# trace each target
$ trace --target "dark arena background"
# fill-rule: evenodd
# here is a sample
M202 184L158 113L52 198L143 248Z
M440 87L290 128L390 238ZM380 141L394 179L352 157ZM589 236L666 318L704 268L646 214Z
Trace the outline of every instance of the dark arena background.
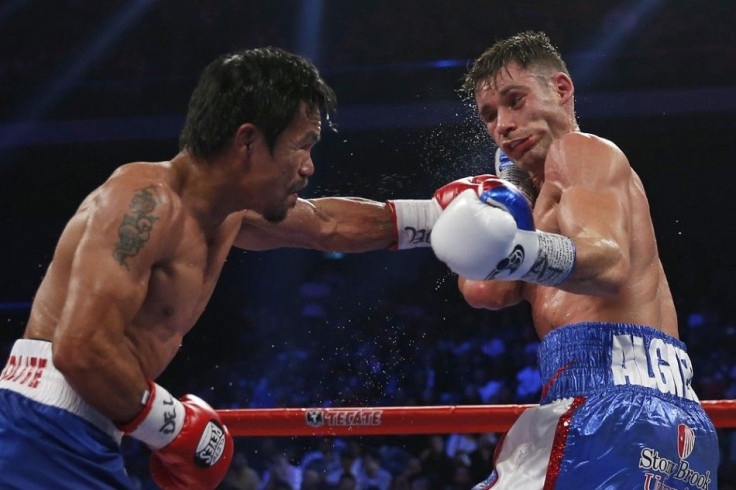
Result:
M608 138L622 148L647 189L661 257L678 307L680 332L695 366L695 389L703 401L736 399L735 181L736 177L736 5L732 0L458 1L315 0L175 1L6 0L0 3L0 242L0 352L4 361L14 340L22 334L31 301L50 259L59 233L82 199L120 164L136 160L163 161L174 156L188 98L203 67L219 53L273 44L309 57L339 95L334 131L326 130L313 155L317 171L303 197L350 195L374 199L430 197L436 187L463 176L492 172L493 146L473 111L457 94L461 79L474 58L498 39L526 29L545 30L566 59L576 85L576 107L581 130ZM346 255L287 249L260 253L232 250L210 305L159 382L174 394L196 393L217 409L536 404L540 390L535 354L538 343L526 305L498 312L474 310L458 294L455 277L426 249ZM336 489L340 455L349 465L375 458L389 477L381 490L468 489L492 470L491 458L499 433L459 433L317 437L301 436L237 437L235 461L222 489ZM151 488L146 448L127 438L124 443L129 474L142 489ZM732 429L721 429L721 488L736 488L736 438Z

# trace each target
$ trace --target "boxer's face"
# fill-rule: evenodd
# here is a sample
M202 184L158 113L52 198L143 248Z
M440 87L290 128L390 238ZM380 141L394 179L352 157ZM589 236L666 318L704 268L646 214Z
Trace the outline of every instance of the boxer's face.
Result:
M553 73L540 69L524 69L513 62L502 70L493 78L479 83L476 93L476 102L481 116L491 137L516 164L530 171L543 164L552 141L570 131L565 105L573 93L559 90L559 76L565 77L564 83L570 79L562 72Z
M260 163L257 169L259 173L257 177L259 184L260 206L253 208L262 214L268 221L279 222L285 218L290 208L294 207L298 197L297 193L306 187L309 178L314 172L314 167L311 157L311 151L315 144L319 141L321 133L321 120L319 108L309 110L306 104L302 103L298 112L294 119L278 137L271 153L267 155L266 161Z

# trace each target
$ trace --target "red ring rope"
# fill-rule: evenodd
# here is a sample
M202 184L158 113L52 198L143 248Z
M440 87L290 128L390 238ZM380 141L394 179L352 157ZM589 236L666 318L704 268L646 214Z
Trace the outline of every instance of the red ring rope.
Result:
M505 432L522 412L533 405L467 405L461 406L378 407L248 409L218 410L219 414L233 436L322 436L363 435L434 434L462 433ZM736 428L736 400L713 400L701 402L717 428Z

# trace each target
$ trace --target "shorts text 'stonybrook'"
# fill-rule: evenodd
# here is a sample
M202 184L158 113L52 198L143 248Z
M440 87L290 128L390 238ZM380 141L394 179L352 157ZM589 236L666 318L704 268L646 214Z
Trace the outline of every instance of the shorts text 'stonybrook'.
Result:
M660 456L659 452L655 449L645 447L641 452L639 460L639 467L653 472L645 472L645 479L644 490L666 490L672 488L665 482L674 482L675 480L689 484L698 489L705 490L710 489L711 475L709 470L703 474L691 468L687 458L691 453L695 445L695 436L693 430L681 423L678 427L678 449L679 461L673 461Z

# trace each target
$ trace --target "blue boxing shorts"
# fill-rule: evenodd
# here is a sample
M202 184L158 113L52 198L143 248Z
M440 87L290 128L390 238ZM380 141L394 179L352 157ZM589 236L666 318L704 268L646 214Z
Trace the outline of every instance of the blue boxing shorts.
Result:
M650 327L634 325L602 323L579 323L552 330L543 340L538 353L541 375L544 385L540 406L527 409L512 426L499 445L494 456L494 471L487 480L477 485L473 490L622 489L666 490L671 489L716 489L719 452L716 431L691 387L692 365L682 342Z
M22 339L15 342L7 363L0 376L0 489L132 489L132 484L127 475L120 447L122 433L116 429L112 422L82 400L52 363L51 342Z

